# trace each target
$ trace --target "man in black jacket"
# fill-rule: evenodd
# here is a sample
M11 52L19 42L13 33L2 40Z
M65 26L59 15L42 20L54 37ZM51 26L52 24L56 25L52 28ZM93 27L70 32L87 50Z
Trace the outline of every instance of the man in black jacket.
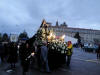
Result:
M32 52L28 43L24 43L26 44L22 44L19 51L20 55L21 63L23 71L23 75L26 75L26 72L28 72L30 63L30 59L27 57L30 56Z

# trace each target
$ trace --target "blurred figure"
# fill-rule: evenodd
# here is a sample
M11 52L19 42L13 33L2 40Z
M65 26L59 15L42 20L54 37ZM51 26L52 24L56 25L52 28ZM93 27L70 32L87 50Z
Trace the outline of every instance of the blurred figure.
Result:
M9 52L9 44L7 43L8 44L4 44L4 48L5 54L4 53L5 59L5 61L7 61Z
M67 46L67 50L68 48L67 53L67 66L71 65L70 64L71 58L73 51L73 46L71 42L72 41L68 41Z
M41 67L41 57L40 59L41 55L41 45L37 45L37 49L36 53L37 63L39 70Z
M8 61L11 65L11 69L14 68L15 68L15 64L17 63L17 55L18 57L17 51L17 47L16 43L11 43L9 49L9 55L8 53L9 56Z
M97 59L100 59L100 43L97 51Z
M26 75L27 71L28 73L30 62L30 58L28 58L31 54L32 52L30 47L28 43L24 43L26 44L22 44L20 47L19 53L20 55L21 63L23 71L23 75Z
M46 68L46 72L48 72L49 74L50 71L48 63L48 52L47 43L45 42L43 42L43 45L41 47L41 69L42 73Z
M0 54L1 62L4 62L4 56L5 52L4 47L2 43L0 43Z

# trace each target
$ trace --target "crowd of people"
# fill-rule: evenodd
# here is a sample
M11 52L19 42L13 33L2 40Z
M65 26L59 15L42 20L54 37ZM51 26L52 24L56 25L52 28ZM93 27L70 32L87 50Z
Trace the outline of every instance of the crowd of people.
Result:
M1 62L4 63L2 62L6 62L10 63L11 67L11 68L15 68L16 66L16 64L18 60L18 51L17 44L15 43L3 43L5 44L1 43L0 44L0 52Z
M59 53L59 50L60 48L61 50L61 47L67 47L67 46L66 44L62 44L64 45L60 47L60 46L58 46L58 44L60 45L61 43L48 43L45 41L43 41L41 45L36 42L32 45L34 46L30 46L29 43L25 42L27 43L22 43L20 46L17 44L13 42L4 44L0 43L0 58L2 63L4 62L8 62L10 64L11 68L11 69L16 68L16 64L18 61L19 60L21 61L21 65L23 70L23 75L27 74L25 73L28 72L31 59L32 56L34 56L36 60L35 62L36 62L38 67L40 71L45 72L43 71L50 73L51 71L51 69L50 64L51 66L54 62L53 60L53 63L51 63L54 57L55 58L56 56L51 57L53 56L51 56L54 52L55 54L53 55L57 55L57 50L58 50ZM68 49L67 51L70 53L67 54L68 58L67 60L69 62L67 63L69 66L70 62L70 61L72 53L72 46L71 42L69 42L68 45ZM58 62L57 60L57 58L55 62L56 62L56 63L53 65L57 64L57 61L59 64L60 59ZM58 52L59 57L60 56L60 52L59 54ZM63 48L63 49L67 49L67 48ZM70 46L71 44L71 47L69 47ZM34 53L33 55L31 54ZM53 53L52 52L53 50ZM51 55L50 54L51 52ZM21 59L18 59L19 58ZM61 59L62 61L62 58Z
M16 63L19 61L17 60L21 61L21 65L23 70L23 75L26 75L27 71L28 72L31 60L32 59L32 60L36 59L35 60L34 62L38 64L37 65L38 69L42 72L45 72L50 73L52 69L52 67L59 65L65 64L66 62L67 66L70 66L71 57L73 53L73 46L71 42L71 41L66 42L68 43L56 43L50 42L52 43L48 43L45 41L43 41L42 44L39 44L36 42L35 41L31 47L30 44L26 42L27 43L22 43L20 46L17 44L13 42L11 43L4 44L0 43L0 58L2 63L5 62L6 62L10 63L11 67L11 69L16 68ZM100 59L100 45L97 52L97 59ZM32 58L33 56L35 58ZM66 58L67 55L67 60Z

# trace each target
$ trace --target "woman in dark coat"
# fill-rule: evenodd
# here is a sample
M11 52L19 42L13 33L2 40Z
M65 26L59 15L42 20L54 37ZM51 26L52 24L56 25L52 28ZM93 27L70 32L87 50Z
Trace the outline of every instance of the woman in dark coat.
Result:
M8 53L9 56L8 61L11 65L11 68L15 68L15 64L17 61L17 55L18 57L17 51L17 47L15 43L11 43L9 49L9 55Z
M23 75L26 75L26 72L28 72L30 63L30 59L27 57L31 55L32 51L28 43L25 44L22 44L19 52L20 54L21 63L23 71Z

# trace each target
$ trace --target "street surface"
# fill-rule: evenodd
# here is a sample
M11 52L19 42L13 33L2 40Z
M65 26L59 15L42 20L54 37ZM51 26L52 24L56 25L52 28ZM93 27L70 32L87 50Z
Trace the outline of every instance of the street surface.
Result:
M68 67L65 65L64 65L56 70L52 71L50 74L46 73L43 73L38 70L35 68L30 68L30 69L27 75L100 75L100 60L97 60L96 58L96 54L95 53L91 53L85 52L80 48L74 48L74 51L71 62L70 67ZM10 67L8 63L1 63L0 66L0 75L22 75L22 71L21 67L19 63L17 63L16 68L17 69L10 70L9 67Z

